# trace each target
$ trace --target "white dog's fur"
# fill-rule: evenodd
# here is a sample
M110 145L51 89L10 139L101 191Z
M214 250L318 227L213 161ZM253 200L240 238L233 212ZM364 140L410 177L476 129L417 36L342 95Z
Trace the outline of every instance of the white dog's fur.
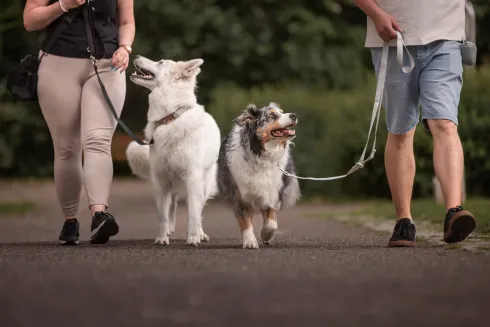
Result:
M145 133L147 140L154 139L154 145L142 146L133 141L128 146L126 152L129 165L135 175L143 179L151 180L154 190L160 228L155 244L169 245L169 236L175 229L175 216L178 200L183 198L187 199L188 213L188 234L187 243L196 246L202 241L209 240L202 227L202 211L205 204L217 191L217 162L220 146L220 131L213 117L204 111L203 106L199 105L195 95L196 77L204 60L198 59L182 62L163 60L157 62L138 56L134 61L137 71L130 77L133 82L149 89L149 108ZM155 123L179 109L188 108L182 115L170 123L157 126Z

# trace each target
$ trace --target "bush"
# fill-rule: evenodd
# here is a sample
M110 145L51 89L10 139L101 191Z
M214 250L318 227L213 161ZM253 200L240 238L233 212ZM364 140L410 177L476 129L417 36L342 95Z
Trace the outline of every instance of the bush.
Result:
M47 126L44 120L39 106L35 103L31 104L0 101L0 176L4 178L7 177L41 177L52 175L53 169L53 149L51 140ZM0 100L5 87L0 83Z
M336 91L328 92L291 86L270 86L246 91L231 84L223 85L215 89L209 108L222 128L222 133L227 133L232 126L232 119L239 114L248 103L255 103L261 106L273 101L279 103L286 112L295 112L299 114L299 122L293 152L297 167L298 175L320 177L345 174L359 158L366 140L374 98L376 81L372 78L365 88L349 91ZM490 150L489 143L486 139L486 131L490 129L490 117L486 113L490 95L486 89L490 82L490 69L486 68L481 70L466 72L460 107L460 133L465 151L467 190L471 195L490 195L490 189L486 188L490 178L490 161L487 157ZM384 109L382 110L378 135L377 152L375 158L366 164L365 168L344 179L326 182L310 181L300 181L303 192L306 196L324 195L328 196L389 197L389 187L386 179L383 160L386 135ZM432 192L432 182L433 172L431 136L420 124L415 137L415 144L417 171L414 188L414 197L429 196Z

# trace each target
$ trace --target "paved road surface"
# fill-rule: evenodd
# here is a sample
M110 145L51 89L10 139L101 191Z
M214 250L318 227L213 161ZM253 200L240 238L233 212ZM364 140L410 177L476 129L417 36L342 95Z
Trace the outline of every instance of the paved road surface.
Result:
M138 182L119 181L114 184L110 210L118 219L122 231L106 246L90 246L87 241L89 232L88 212L84 207L82 223L82 244L77 247L61 247L54 244L61 225L52 184L28 187L0 185L0 198L34 198L42 204L26 217L1 217L0 222L0 327L81 326L137 327L156 326L306 326L394 326L490 326L490 256L473 254L457 250L448 250L440 246L422 245L416 249L387 249L387 237L314 217L323 210L343 210L339 207L303 205L280 216L280 232L273 247L262 247L257 250L241 250L238 228L228 209L215 202L205 208L205 231L211 238L210 242L197 249L185 245L185 212L180 210L176 234L170 246L163 248L152 245L156 227L155 209L148 186ZM256 233L259 237L261 221L255 219Z

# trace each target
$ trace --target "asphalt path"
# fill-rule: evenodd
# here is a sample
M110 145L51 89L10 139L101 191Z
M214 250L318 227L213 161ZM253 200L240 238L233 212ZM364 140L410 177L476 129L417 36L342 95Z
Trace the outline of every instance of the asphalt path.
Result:
M490 255L467 252L438 245L423 244L411 249L387 249L387 236L322 218L324 211L342 212L343 206L302 204L279 215L279 228L274 245L252 250L242 250L238 226L229 209L218 201L208 204L204 211L204 228L211 240L197 248L186 246L186 214L184 206L179 207L176 231L167 247L152 245L157 230L156 211L150 187L142 182L123 180L114 182L109 211L116 216L122 231L107 244L94 246L88 244L90 221L84 196L81 218L81 244L76 247L58 246L56 242L62 221L52 184L0 184L0 198L33 200L38 203L36 208L24 216L4 216L0 218L0 327L81 326L137 327L150 326L370 326L446 326L490 326ZM254 222L256 235L260 241L261 218L255 217Z

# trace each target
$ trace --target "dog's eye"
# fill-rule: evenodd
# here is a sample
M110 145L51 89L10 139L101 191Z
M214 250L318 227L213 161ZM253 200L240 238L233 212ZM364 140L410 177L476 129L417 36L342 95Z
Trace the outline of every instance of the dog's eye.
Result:
M270 116L271 119L276 120L278 117L278 115L274 113L271 113Z

